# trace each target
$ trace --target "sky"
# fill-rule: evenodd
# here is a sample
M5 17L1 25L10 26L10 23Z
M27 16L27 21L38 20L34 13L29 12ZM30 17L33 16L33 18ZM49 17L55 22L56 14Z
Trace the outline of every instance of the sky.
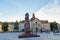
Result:
M31 18L33 13L35 13L35 16L41 20L47 20L51 22L52 21L58 21L56 22L60 23L60 18L59 20L60 16L60 10L59 12L60 8L60 0L0 0L0 21L6 21L10 22L18 20L18 21L23 20L24 20L25 16L25 15L28 11L29 15L30 19Z

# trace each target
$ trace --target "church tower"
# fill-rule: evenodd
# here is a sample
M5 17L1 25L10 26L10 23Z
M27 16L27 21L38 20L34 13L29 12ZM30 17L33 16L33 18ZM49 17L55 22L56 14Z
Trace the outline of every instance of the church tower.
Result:
M34 20L35 18L35 14L33 13L31 20Z
M35 14L33 12L32 18L35 19Z

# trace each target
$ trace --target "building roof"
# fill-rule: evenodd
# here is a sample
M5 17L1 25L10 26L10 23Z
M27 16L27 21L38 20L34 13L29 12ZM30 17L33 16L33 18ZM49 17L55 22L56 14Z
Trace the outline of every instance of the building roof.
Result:
M8 22L8 24L14 24L16 22Z
M48 20L40 20L41 23L49 23Z
M3 23L1 22L0 22L1 25Z
M26 21L24 20L22 21L20 22L23 23Z

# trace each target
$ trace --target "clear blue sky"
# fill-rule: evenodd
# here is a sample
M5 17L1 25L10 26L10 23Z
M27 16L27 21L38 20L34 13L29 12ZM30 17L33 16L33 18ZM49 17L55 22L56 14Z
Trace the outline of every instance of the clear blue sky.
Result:
M54 0L0 0L0 21L13 21L18 20L22 19L20 20L24 19L25 13L28 12L29 12L30 16L31 17L33 13L34 13L49 3L52 4ZM59 4L60 2L60 0L59 0Z

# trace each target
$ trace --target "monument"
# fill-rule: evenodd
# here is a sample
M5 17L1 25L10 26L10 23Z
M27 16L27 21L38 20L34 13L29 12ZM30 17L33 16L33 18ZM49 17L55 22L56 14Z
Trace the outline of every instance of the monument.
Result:
M25 25L23 26L25 26L24 30L24 34L18 36L18 38L22 38L31 37L40 37L40 35L34 34L31 33L30 28L30 24L29 17L29 13L26 13L25 16Z

